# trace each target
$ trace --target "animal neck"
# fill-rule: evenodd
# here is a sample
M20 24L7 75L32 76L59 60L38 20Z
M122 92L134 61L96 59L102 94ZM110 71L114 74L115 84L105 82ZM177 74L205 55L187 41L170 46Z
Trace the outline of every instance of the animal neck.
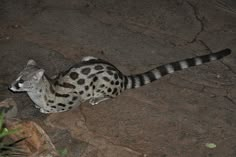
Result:
M47 104L47 100L50 98L52 101L55 97L55 93L54 89L55 89L52 81L45 76L43 76L40 81L35 88L31 91L27 92L27 93L31 99L36 105L37 103L37 106L42 107L46 105Z

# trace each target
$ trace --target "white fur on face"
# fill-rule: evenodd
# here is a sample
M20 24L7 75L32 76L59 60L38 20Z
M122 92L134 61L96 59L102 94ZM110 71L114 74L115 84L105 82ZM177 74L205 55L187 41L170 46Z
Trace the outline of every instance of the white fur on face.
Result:
M23 86L23 84L22 83L18 83L18 85L21 89Z

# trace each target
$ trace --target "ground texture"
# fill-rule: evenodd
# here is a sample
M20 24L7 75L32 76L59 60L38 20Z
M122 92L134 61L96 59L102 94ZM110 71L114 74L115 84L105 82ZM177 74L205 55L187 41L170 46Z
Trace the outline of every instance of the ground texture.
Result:
M88 0L0 0L0 7L0 99L12 98L16 101L18 108L18 117L23 120L33 120L43 128L57 148L68 148L68 157L203 157L236 157L236 4L235 0L211 0L207 1L189 0L151 0L147 1L139 0L106 0L102 1ZM17 74L24 66L29 58L33 58L45 69L47 74L51 76L69 67L74 63L79 61L83 56L92 55L110 61L126 74L143 72L162 64L197 55L210 53L227 47L232 49L232 54L221 61L214 62L170 75L149 85L138 89L127 91L118 97L95 106L85 103L76 109L65 113L46 115L39 113L25 93L13 94L7 90L8 84L15 79ZM216 144L216 148L210 149L205 146L206 142Z

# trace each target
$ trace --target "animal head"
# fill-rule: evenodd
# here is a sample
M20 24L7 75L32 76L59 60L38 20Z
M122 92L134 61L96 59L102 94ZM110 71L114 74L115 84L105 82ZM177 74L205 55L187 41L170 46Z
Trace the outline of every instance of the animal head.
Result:
M29 60L26 66L19 74L16 80L12 82L12 83L9 87L10 90L14 92L29 92L35 89L42 78L42 77L44 74L44 69L39 68L34 60Z

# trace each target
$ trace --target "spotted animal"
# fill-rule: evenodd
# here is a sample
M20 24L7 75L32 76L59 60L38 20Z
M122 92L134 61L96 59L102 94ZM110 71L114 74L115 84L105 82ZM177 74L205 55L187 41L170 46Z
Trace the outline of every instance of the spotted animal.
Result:
M67 111L80 104L88 100L92 106L108 99L113 98L119 95L125 90L140 87L156 80L168 74L194 66L223 58L231 53L231 49L225 49L218 52L177 61L163 65L141 74L132 75L128 76L119 71L115 66L108 62L94 57L84 57L80 63L73 66L67 70L58 74L55 78L50 78L45 75L45 70L39 67L34 60L29 60L25 68L20 73L15 81L10 85L9 90L16 92L27 92L29 96L35 104L35 107L39 108L41 113L51 113Z

